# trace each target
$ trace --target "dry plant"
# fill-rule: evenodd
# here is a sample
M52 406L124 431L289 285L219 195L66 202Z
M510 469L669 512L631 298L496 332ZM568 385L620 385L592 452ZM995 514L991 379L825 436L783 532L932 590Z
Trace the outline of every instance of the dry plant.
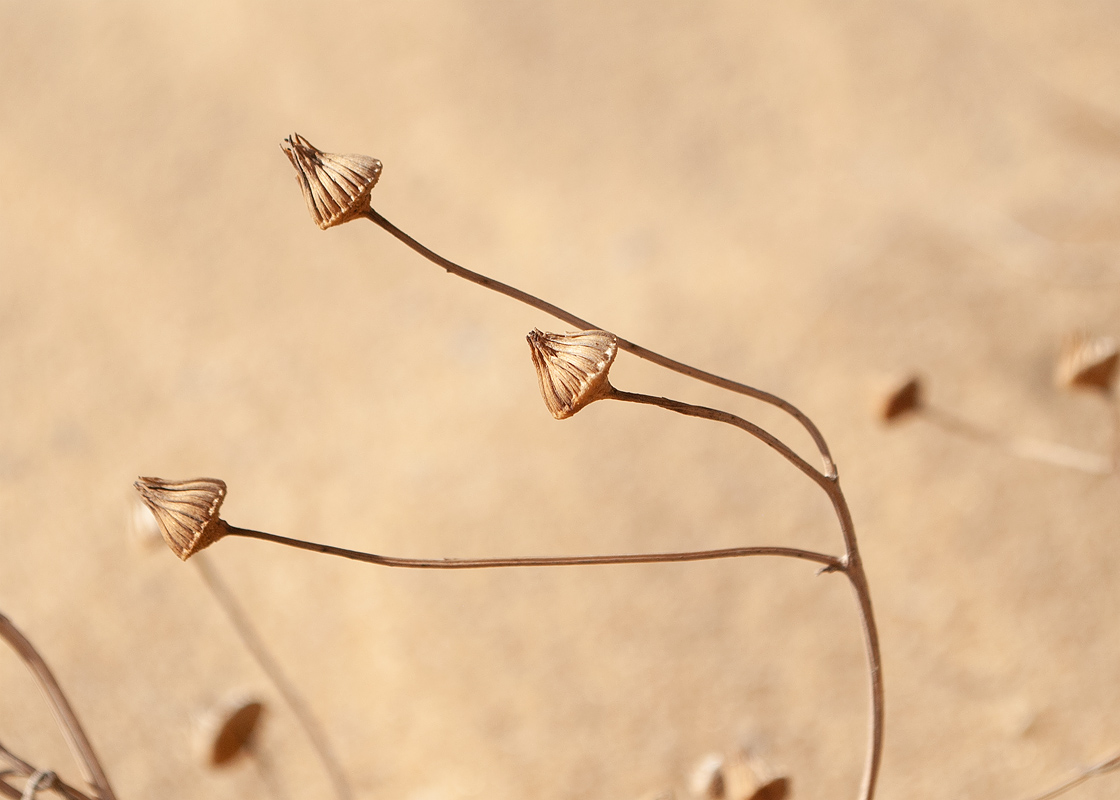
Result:
M330 782L337 800L352 800L353 791L327 736L307 701L285 673L278 660L269 650L247 613L228 584L207 558L201 556L193 561L208 591L230 622L237 636L293 714L315 752ZM260 703L247 701L240 703L237 697L220 704L204 716L202 738L206 740L206 729L215 729L217 737L208 748L210 755L202 761L209 767L224 765L242 750L249 752L250 737L262 708ZM129 519L130 536L146 549L152 541L158 543L172 521L154 510L145 497L134 499ZM225 489L223 484L216 487L213 497L205 493L190 495L207 498L199 514L215 513L223 498ZM275 784L268 771L262 768L260 754L252 751L258 770L271 784ZM234 723L245 723L254 708L251 723L239 726ZM233 713L230 708L241 711L241 715L226 716ZM236 742L238 746L231 749L230 742Z
M37 768L0 746L0 795L11 798L30 800L37 792L49 790L68 800L117 800L99 760L65 694L42 657L31 643L7 617L0 613L0 637L6 641L28 668L44 696L88 787L92 794L87 794L61 780L53 771ZM8 775L23 778L25 782L22 792L7 782Z
M1115 339L1106 336L1092 337L1082 331L1067 337L1055 370L1055 383L1060 389L1076 392L1087 392L1099 397L1108 409L1111 429L1111 440L1106 454L1082 450L1067 445L1003 433L970 421L959 415L929 402L924 382L917 376L909 375L893 383L880 399L877 414L884 423L893 423L912 417L921 419L944 431L994 448L1016 457L1099 475L1113 474L1120 465L1120 406L1117 402L1115 387L1120 350Z
M669 553L462 559L415 559L365 553L229 525L218 514L227 489L223 481L207 477L184 482L142 477L135 486L155 515L168 546L184 560L227 535L247 537L384 566L426 569L454 569L632 564L690 561L756 556L786 557L819 564L819 572L843 573L852 589L859 609L868 666L870 721L864 768L858 798L869 800L874 796L881 762L884 718L884 699L880 649L868 582L861 559L852 518L828 445L816 425L793 404L768 392L709 373L657 353L607 331L533 295L464 268L435 253L396 227L370 206L370 193L382 173L382 162L367 156L326 154L295 133L281 145L292 164L313 220L323 230L360 217L370 220L438 266L455 275L522 302L580 330L564 334L531 331L528 340L545 404L558 420L573 415L591 402L608 399L657 406L677 413L732 425L765 443L821 489L834 508L844 548L839 555L781 546L756 546ZM815 444L823 466L816 468L773 434L746 419L721 410L614 388L608 380L609 369L620 350L686 376L770 404L790 415L806 429Z

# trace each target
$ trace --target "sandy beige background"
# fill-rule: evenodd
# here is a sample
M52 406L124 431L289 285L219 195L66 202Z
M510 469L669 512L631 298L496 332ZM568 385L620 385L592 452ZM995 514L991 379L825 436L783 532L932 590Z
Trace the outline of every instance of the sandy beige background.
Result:
M1118 481L1011 459L918 422L884 430L869 410L881 378L915 368L928 378L933 402L1003 431L1104 450L1109 418L1100 402L1057 392L1050 377L1063 334L1076 327L1120 335L1120 6L1109 2L455 3L0 2L0 608L41 647L77 706L122 798L268 797L249 764L212 774L190 752L190 715L233 688L259 691L274 707L262 739L292 797L328 798L328 785L299 731L188 564L136 546L126 530L135 475L223 477L231 487L224 514L231 523L396 555L455 556L635 551L773 543L840 550L826 501L788 465L749 438L656 410L600 404L561 424L541 404L523 336L552 320L443 274L366 222L322 233L311 224L278 141L295 129L326 150L370 153L386 163L373 203L387 217L449 257L539 294L644 345L784 395L812 415L831 442L853 508L882 629L888 707L881 798L1022 798L1120 746ZM753 740L791 773L798 798L854 797L866 729L866 676L854 602L842 579L777 561L433 575L378 569L247 541L227 541L211 555L322 720L361 798L633 798L679 783L702 753ZM45 707L18 660L0 653L0 741L31 760L78 778ZM615 385L739 410L810 452L808 438L767 409L620 357ZM1115 797L1120 777L1079 788L1077 798Z

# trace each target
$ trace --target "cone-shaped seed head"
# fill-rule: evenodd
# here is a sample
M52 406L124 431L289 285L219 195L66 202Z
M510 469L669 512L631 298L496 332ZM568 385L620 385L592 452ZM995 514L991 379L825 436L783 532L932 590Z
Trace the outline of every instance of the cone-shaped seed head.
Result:
M543 399L555 419L566 419L588 404L601 397L609 390L608 371L617 353L617 338L611 333L595 330L564 334L545 333L535 329L527 336Z
M177 481L141 477L134 484L144 502L154 514L164 540L177 556L185 561L192 555L216 541L228 532L227 526L219 517L219 510L226 493L226 484L221 480L209 478Z
M885 396L882 401L879 411L880 418L885 422L892 422L909 413L920 409L923 403L923 388L919 378L912 376L896 383Z
M370 192L376 184L382 171L382 164L379 160L363 155L339 155L321 152L298 134L294 133L280 144L297 172L297 178L313 220L323 230L350 220L369 208Z
M1082 331L1070 336L1066 341L1058 366L1056 378L1059 385L1069 388L1093 389L1111 391L1116 377L1120 351L1116 340L1111 337L1091 337Z

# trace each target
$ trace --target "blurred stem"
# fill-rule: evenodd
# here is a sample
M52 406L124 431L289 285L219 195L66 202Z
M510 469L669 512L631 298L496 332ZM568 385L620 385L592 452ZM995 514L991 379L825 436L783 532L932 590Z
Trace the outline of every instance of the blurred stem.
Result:
M205 584L232 624L242 642L267 676L297 719L317 754L339 800L351 800L352 792L344 772L327 739L326 735L306 702L292 683L288 680L276 659L270 653L238 601L204 554L195 554L194 561Z
M1120 769L1120 750L1104 760L1085 769L1067 781L1039 795L1034 796L1029 800L1051 800L1063 794L1069 790L1092 778Z
M96 800L115 800L115 795L99 760L66 696L43 659L31 643L4 615L0 613L0 636L8 642L29 669L43 693L71 752L80 767L83 778L96 792Z
M15 774L28 780L37 773L38 769L9 751L0 743L0 762L7 761L11 766L11 770L0 770L0 795L17 800L21 800L25 793L8 784L3 778L5 772ZM68 800L94 800L87 795L75 788L68 785L60 778L56 776L50 788ZM43 791L48 790L44 787Z
M1025 437L1010 436L987 429L945 410L930 405L918 411L919 416L943 430L994 447L1019 458L1077 470L1093 474L1109 474L1113 472L1120 442L1120 411L1113 404L1113 443L1112 452L1108 457L1064 445Z

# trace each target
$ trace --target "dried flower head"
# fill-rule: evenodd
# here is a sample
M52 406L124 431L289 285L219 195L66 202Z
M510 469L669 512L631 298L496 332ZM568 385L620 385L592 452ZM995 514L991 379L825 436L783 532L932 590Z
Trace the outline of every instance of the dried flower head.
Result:
M1056 374L1056 380L1059 385L1067 388L1094 389L1110 392L1115 381L1120 353L1116 339L1107 336L1091 337L1082 331L1073 334L1067 338L1059 362Z
M617 338L611 333L595 330L564 334L546 333L535 329L527 336L543 399L555 419L566 419L588 404L607 394L611 389L608 379L608 371L617 354Z
M321 152L298 134L294 133L280 144L298 174L297 178L313 220L323 230L353 219L369 208L370 193L380 177L383 165L379 160L363 155L340 155Z
M176 481L141 477L134 484L144 502L153 513L164 540L176 555L185 561L193 554L215 542L228 532L227 524L219 518L219 510L226 493L226 484L221 480L210 478Z
M905 379L894 384L882 399L879 410L879 418L885 422L894 421L911 412L919 410L923 404L923 389L920 379L915 376L910 376Z
M262 702L243 693L237 693L227 697L201 715L197 720L195 736L196 748L203 762L208 766L215 767L224 765L246 750L258 726L265 706Z

